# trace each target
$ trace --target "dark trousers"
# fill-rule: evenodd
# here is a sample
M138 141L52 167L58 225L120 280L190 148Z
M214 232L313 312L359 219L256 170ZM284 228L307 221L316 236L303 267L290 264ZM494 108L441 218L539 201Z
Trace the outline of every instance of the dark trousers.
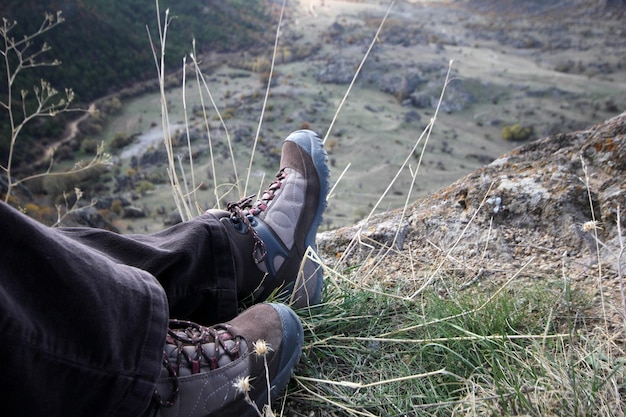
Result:
M0 381L0 414L19 417L54 416L139 416L149 404L161 366L163 347L169 317L193 320L208 325L230 319L238 313L233 259L226 231L216 218L205 215L152 235L120 235L106 231L86 228L54 229L42 225L0 202Z

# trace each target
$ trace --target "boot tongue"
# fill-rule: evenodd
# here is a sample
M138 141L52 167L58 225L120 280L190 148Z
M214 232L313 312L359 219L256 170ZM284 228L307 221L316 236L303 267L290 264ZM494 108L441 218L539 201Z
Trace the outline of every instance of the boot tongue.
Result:
M266 211L270 204L281 188L284 181L288 175L286 169L281 169L276 175L275 180L269 185L268 189L264 191L260 199L256 201L252 207L250 208L249 213L254 216L261 215L261 218L264 211Z

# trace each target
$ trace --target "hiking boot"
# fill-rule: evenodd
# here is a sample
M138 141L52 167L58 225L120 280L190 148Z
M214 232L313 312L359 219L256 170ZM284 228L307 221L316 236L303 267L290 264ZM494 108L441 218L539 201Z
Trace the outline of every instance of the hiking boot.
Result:
M286 306L278 304L258 304L243 312L229 323L206 327L187 321L170 320L170 328L165 342L163 365L154 395L152 415L163 417L206 417L213 416L228 417L253 416L258 415L255 407L261 410L268 400L268 385L272 401L289 381L294 366L298 362L303 342L303 334L301 324L295 313Z
M253 196L247 197L238 202L228 204L227 210L211 210L207 212L218 217L228 231L235 260L238 294L240 300L256 303L266 300L272 293L278 292L286 302L296 309L320 303L323 284L323 267L306 255L308 249L316 250L315 240L318 228L321 223L329 187L327 157L320 138L310 130L300 130L288 135L283 144L280 168L274 180L260 198L253 203Z

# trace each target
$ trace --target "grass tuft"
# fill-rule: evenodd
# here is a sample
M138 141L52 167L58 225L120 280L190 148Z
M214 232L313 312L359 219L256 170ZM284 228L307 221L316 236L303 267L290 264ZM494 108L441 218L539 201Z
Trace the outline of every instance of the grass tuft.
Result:
M580 300L566 299L572 295L563 288L538 284L524 289L504 288L495 298L479 293L459 292L443 297L432 288L423 292L419 300L402 299L364 290L330 290L322 307L302 313L306 336L303 359L297 371L289 398L297 409L327 413L342 411L339 415L375 415L379 416L412 415L611 415L621 403L618 389L607 382L610 377L623 377L624 360L607 356L601 339L586 338L569 322L562 323L558 318L566 315L573 304L585 302L583 296Z

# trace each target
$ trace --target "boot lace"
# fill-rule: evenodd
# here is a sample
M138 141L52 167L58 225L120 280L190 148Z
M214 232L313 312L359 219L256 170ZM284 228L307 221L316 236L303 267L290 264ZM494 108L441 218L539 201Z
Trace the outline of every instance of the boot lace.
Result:
M178 377L183 366L193 374L201 373L201 364L210 370L220 368L219 359L226 354L231 362L239 358L241 350L241 337L232 335L228 330L230 326L224 325L218 325L210 327L205 327L189 321L170 319L168 333L166 337L166 345L173 345L175 349L168 354L164 349L163 364L171 379L173 387L171 397L164 401L156 390L153 395L157 404L166 407L170 407L176 402L179 391ZM175 357L174 362L171 357Z
M231 212L231 220L236 223L241 221L251 232L254 240L253 257L256 263L262 263L267 254L267 250L265 244L251 224L252 217L260 214L266 210L271 200L273 200L288 174L282 168L276 175L274 180L263 193L260 199L253 203L255 194L248 196L236 202L228 202L226 209Z

